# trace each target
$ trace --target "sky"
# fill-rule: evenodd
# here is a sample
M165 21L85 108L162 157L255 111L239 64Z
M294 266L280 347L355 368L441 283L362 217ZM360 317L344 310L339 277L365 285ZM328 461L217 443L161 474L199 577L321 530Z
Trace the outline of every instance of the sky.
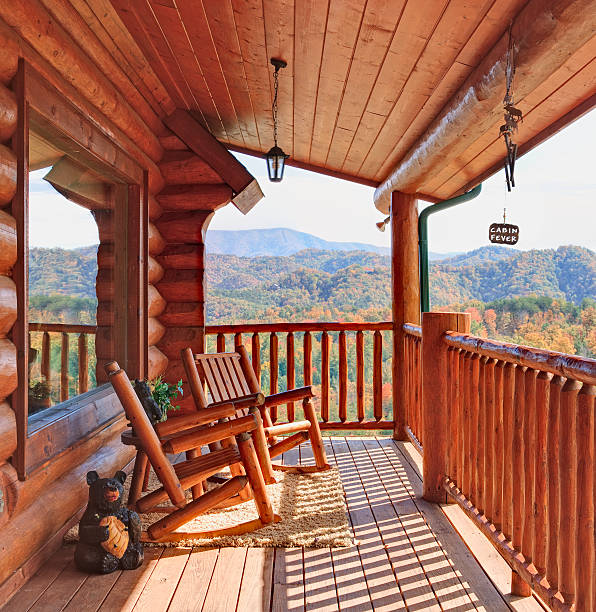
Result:
M481 194L477 199L431 217L429 221L429 250L440 253L471 250L488 244L488 228L491 223L502 222L503 208L507 208L507 222L520 225L520 238L516 248L527 249L555 248L562 245L573 244L596 250L596 169L593 142L596 131L596 111L592 111L517 161L515 171L516 187L507 194L503 170L485 182ZM285 227L309 233L330 241L361 242L384 246L390 246L390 232L378 232L375 223L385 218L373 205L373 188L286 166L284 181L272 184L267 177L264 159L235 154L257 179L266 197L245 216L231 204L216 212L209 229L234 230ZM98 243L97 229L90 212L67 201L41 179L48 170L40 170L30 174L30 246L73 248ZM429 204L420 201L420 210Z

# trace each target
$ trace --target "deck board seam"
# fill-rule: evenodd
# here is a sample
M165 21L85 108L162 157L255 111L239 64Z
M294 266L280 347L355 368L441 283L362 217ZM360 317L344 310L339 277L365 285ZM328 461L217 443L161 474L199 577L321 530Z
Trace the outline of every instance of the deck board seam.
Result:
M411 500L416 508L418 516L421 518L432 538L443 559L451 569L453 576L461 589L471 604L476 609L476 605L457 572L453 563L438 540L435 533L417 502L417 497L413 490L411 494L408 490ZM432 580L428 576L424 567L424 563L420 558L413 544L412 546L428 580L440 606L443 609L442 596L438 595ZM403 479L393 465L391 458L387 452L385 447L376 439L377 444L389 462L395 470L397 476L407 490L406 486ZM364 445L373 468L378 472L377 465L371 456L367 447ZM383 480L379 474L379 478L389 498L391 498Z

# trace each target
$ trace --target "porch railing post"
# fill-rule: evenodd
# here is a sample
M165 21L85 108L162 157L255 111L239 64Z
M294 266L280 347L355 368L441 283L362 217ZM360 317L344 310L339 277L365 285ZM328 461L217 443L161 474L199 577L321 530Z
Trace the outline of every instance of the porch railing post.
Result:
M450 409L449 394L451 382L448 377L448 347L442 339L446 331L470 332L470 315L466 313L434 312L422 314L422 427L424 444L423 463L423 495L426 500L438 503L447 503L447 496L442 482L447 474L448 449L451 442L449 438Z
M415 195L393 192L391 206L391 260L393 339L392 378L392 397L393 401L394 439L407 440L405 428L407 392L406 383L405 334L403 327L404 323L420 324L420 312L418 257L418 209Z

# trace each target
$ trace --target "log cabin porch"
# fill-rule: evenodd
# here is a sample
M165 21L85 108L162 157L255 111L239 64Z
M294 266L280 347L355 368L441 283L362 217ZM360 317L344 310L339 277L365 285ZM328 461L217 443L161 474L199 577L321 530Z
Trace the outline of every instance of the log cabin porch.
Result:
M596 362L470 336L469 318L451 313L421 313L418 241L418 200L435 203L463 195L503 168L505 150L500 132L513 61L516 69L515 101L525 116L515 136L521 156L596 106L595 0L424 1L348 0L202 0L200 12L187 0L27 0L0 3L0 529L0 598L24 609L135 607L149 610L159 596L172 610L197 593L196 576L209 576L191 607L239 610L256 602L268 608L425 609L436 600L440 609L503 608L511 589L518 596L536 593L551 610L594 610L594 409ZM116 358L131 377L181 379L180 349L204 350L209 342L219 350L245 342L256 373L267 377L270 392L282 387L276 354L286 353L286 384L316 384L323 430L380 437L328 437L328 448L341 471L357 547L344 551L159 551L140 573L89 579L73 571L60 547L62 532L86 503L85 472L94 469L106 474L129 464L133 454L119 442L126 419L103 374L103 364ZM374 205L391 223L392 321L362 324L296 322L210 328L205 313L205 234L216 211L230 204L247 214L263 197L258 182L229 151L262 156L277 136L289 155L288 164L375 188ZM69 200L91 211L99 232L96 324L65 326L28 319L29 173L49 168L45 180ZM38 341L42 378L56 377L57 405L35 414L29 391L30 349ZM289 65L280 75L278 135L271 119L274 91L271 58L283 58ZM481 571L450 525L471 535L466 545L489 563ZM338 357L337 393L330 380L330 350ZM251 567L267 568L262 581L247 580ZM220 586L231 574L236 581L227 601ZM127 586L133 588L130 605L119 599ZM515 602L522 609L535 603L534 595ZM426 558L425 545L441 560L437 566ZM506 560L492 566L491 546ZM52 370L52 352L58 345L59 369ZM356 368L355 385L348 385L347 369ZM75 351L78 378L68 371ZM283 416L297 418L294 406L287 405ZM317 378L312 371L313 346L317 353ZM402 516L402 497L414 520ZM389 402L383 394L383 383L391 386ZM264 346L269 370L261 371ZM473 523L460 522L459 507ZM186 397L181 410L194 409Z
M537 599L512 595L508 565L494 552L478 530L457 507L432 505L422 498L422 468L420 456L410 442L395 442L390 437L326 437L326 449L330 462L339 468L346 496L346 502L355 545L348 548L228 548L222 549L146 548L146 563L137 571L90 577L73 567L72 546L63 546L2 609L8 612L75 610L81 611L142 610L267 611L336 610L501 610L538 611L544 609ZM299 459L309 465L313 457L307 445L282 458L290 464Z

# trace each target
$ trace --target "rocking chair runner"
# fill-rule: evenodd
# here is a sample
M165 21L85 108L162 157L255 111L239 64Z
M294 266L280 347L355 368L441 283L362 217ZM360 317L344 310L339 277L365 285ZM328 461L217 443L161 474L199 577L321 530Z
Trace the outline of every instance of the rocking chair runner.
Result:
M125 372L121 370L115 361L105 365L110 380L135 433L123 432L123 442L135 445L147 458L163 486L145 495L136 501L135 508L140 513L166 512L165 516L151 525L144 539L154 541L175 541L187 538L208 538L249 532L281 519L273 512L250 433L258 427L258 419L253 413L231 421L224 421L207 428L190 429L183 434L160 440L135 393ZM259 519L215 531L192 533L173 533L175 529L211 509L223 505L244 490L247 484L251 487ZM246 474L236 474L224 484L187 502L185 492L224 468L240 464ZM223 442L222 449L172 465L164 452L181 452L214 442ZM232 403L204 411L210 415L202 415L210 422L222 416L229 416L236 411ZM169 499L175 508L159 506ZM205 425L205 420L200 418L201 424Z
M275 482L273 470L293 471L305 473L329 469L316 412L310 400L314 396L310 386L287 391L265 397L259 407L260 414L259 427L251 433L266 483ZM205 383L214 401L223 403L252 394L261 394L261 389L244 346L238 346L233 353L193 354L190 348L183 349L181 355L190 388L199 413L208 403L202 388ZM304 442L310 439L316 466L272 464L270 460ZM290 402L302 400L306 420L274 425L268 408ZM242 418L246 410L236 410L236 418ZM284 434L294 434L278 441L276 437Z

